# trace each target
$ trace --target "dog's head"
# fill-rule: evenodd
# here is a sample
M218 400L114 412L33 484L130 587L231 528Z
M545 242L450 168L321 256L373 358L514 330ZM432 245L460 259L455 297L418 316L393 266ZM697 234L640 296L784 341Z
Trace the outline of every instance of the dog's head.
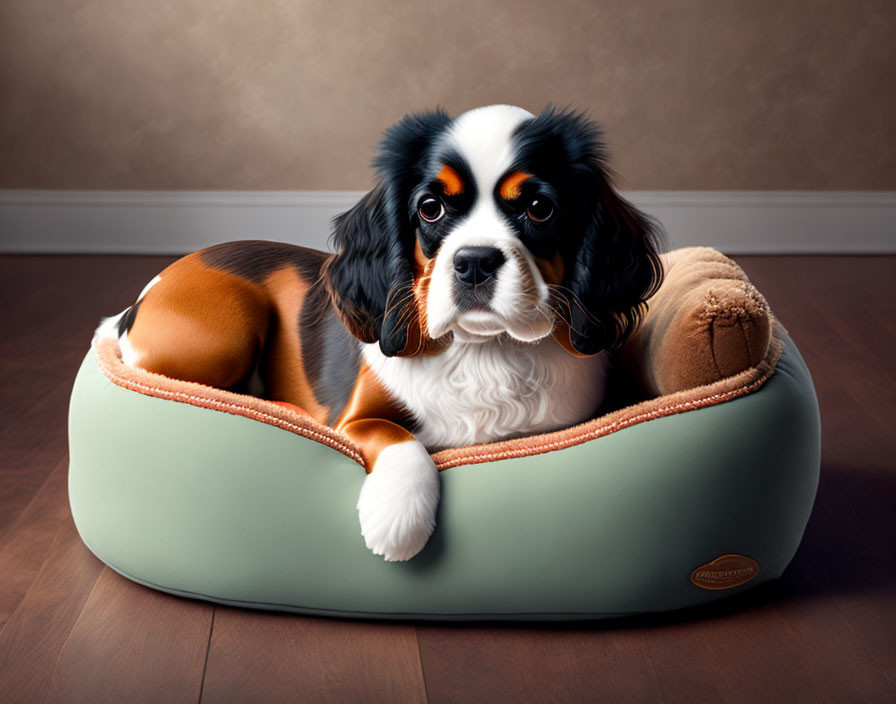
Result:
M589 355L620 345L637 324L648 298L658 287L662 273L656 247L657 230L650 220L618 195L612 185L599 129L582 114L548 107L537 117L520 108L498 105L472 110L452 119L441 110L407 116L385 132L374 166L381 180L355 207L335 219L333 240L338 251L325 269L325 280L342 319L355 336L366 342L379 342L383 354L406 356L455 340L477 342L504 334L521 341L535 341L551 335L572 354Z

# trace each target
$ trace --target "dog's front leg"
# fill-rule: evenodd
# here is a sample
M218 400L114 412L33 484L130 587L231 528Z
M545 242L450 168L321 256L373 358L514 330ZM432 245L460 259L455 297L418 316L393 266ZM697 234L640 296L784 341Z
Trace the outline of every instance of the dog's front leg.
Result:
M357 506L362 534L368 547L374 554L381 555L388 561L402 561L410 559L422 549L434 530L440 494L440 480L434 462L424 446L407 430L389 420L374 418L351 420L338 428L362 450L368 474L361 490Z

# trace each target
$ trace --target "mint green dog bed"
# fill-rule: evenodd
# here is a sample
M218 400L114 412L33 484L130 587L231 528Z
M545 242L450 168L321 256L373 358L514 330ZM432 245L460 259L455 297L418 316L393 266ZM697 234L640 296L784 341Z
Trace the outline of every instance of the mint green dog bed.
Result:
M436 531L420 555L405 563L388 563L365 549L354 507L365 475L346 439L296 412L272 403L125 368L112 341L91 350L79 371L71 399L69 493L74 520L84 541L98 558L131 580L174 594L239 606L339 616L435 619L587 619L670 610L705 603L779 577L796 553L813 504L819 474L820 438L818 408L810 375L794 344L780 327L770 327L764 350L751 343L752 363L716 380L669 391L669 377L645 372L680 341L682 330L709 329L710 354L718 355L735 319L739 339L750 341L751 312L740 305L718 309L718 287L698 305L680 294L668 305L661 296L625 355L638 368L642 398L576 428L536 437L445 451L433 456L441 470L442 498ZM663 288L688 281L675 259ZM701 353L695 345L689 364Z

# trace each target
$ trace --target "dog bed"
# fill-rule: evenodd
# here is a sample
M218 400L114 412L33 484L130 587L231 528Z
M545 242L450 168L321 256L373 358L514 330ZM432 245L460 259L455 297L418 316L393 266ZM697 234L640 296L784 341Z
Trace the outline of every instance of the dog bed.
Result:
M667 276L643 323L616 360L617 406L583 425L543 435L439 452L433 456L441 472L442 498L436 531L422 552L406 563L387 563L364 548L355 507L364 475L358 452L343 435L279 404L127 368L113 340L100 343L85 357L73 389L70 412L70 503L79 534L98 558L131 580L170 593L232 605L338 616L431 619L589 619L669 610L706 603L779 577L795 554L813 505L819 474L821 424L810 374L792 341L771 315L764 300L735 264L710 248L692 248L663 255Z

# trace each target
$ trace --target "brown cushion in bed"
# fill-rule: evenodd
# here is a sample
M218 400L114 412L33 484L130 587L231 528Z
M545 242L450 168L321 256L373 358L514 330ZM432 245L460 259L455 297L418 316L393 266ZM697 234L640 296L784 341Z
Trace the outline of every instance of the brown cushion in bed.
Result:
M677 249L662 256L665 272L664 284L649 302L649 309L640 328L627 343L622 354L622 364L626 374L640 386L642 392L651 398L712 383L757 365L766 355L771 340L772 318L766 301L737 264L714 249L703 247Z

